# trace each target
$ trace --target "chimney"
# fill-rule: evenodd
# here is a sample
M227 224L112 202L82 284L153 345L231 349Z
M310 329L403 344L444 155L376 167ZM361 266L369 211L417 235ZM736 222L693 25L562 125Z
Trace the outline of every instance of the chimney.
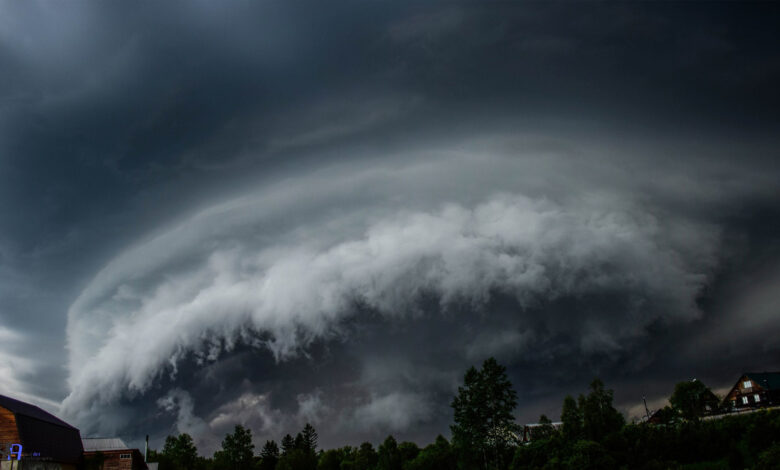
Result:
M146 463L148 459L148 451L149 435L146 435L145 443L144 462Z

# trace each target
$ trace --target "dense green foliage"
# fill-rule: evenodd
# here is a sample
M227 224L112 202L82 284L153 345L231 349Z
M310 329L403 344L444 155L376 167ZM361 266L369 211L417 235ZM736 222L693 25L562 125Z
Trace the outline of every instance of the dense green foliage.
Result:
M167 436L163 449L159 454L154 451L150 451L149 460L159 462L159 467L164 470L187 470L195 468L198 461L198 456L196 447L192 438L189 434L183 433L176 436Z
M316 449L318 436L315 430L311 424L307 423L302 432L298 433L293 440L289 434L284 437L282 441L283 446L281 455L275 470L317 470L318 460Z
M442 435L422 449L412 442L398 442L390 435L375 449L372 443L364 442L357 448L349 446L327 450L317 450L318 436L313 426L308 424L294 437L288 434L281 439L281 447L274 441L266 441L258 456L254 456L251 431L239 425L222 442L222 447L210 458L199 457L190 435L167 436L162 452L149 451L149 462L159 462L159 470L195 469L200 470L460 470L547 470L630 469L647 470L780 469L780 411L766 410L748 414L703 419L709 410L716 409L717 399L703 383L696 381L678 383L670 399L672 405L655 414L659 424L626 424L624 418L613 406L613 394L598 378L592 382L587 395L566 396L561 409L561 426L556 426L543 414L538 424L530 429L530 443L519 443L519 427L514 422L513 414L517 399L504 369L493 359L488 359L479 370L470 367L452 404L454 415L452 444ZM90 468L99 468L102 462L95 458L85 464Z
M458 393L451 405L454 411L454 423L451 427L452 439L458 458L459 467L467 469L496 469L505 467L504 462L511 457L511 449L519 428L515 421L513 413L517 403L517 396L506 374L506 370L493 357L484 362L480 371L472 367L464 375L464 385L458 388Z
M673 409L678 410L679 414L685 419L691 420L698 419L704 416L708 411L717 409L719 401L710 389L701 382L695 379L687 382L681 382L676 385L673 393L669 399Z
M252 442L251 431L240 425L235 425L234 433L226 435L222 443L222 449L214 453L215 468L221 470L252 470L254 463L254 446Z
M280 456L279 449L275 441L266 441L260 454L259 470L274 470L278 463Z
M780 411L761 411L737 416L727 416L720 419L680 421L672 425L628 424L601 434L599 440L592 440L583 433L579 436L568 435L562 430L517 448L510 470L533 469L677 469L780 468Z

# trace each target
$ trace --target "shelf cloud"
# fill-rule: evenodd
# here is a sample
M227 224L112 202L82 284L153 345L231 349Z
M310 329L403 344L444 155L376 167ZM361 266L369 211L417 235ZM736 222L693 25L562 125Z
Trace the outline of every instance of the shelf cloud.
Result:
M85 435L116 435L137 446L147 433L158 448L169 433L190 432L204 455L214 451L233 424L250 426L257 445L314 423L324 447L395 437L427 444L451 423L450 401L466 369L493 355L505 366L521 398L517 421L557 416L563 396L583 390L594 376L602 377L623 411L634 410L639 396L660 404L675 382L695 376L716 388L728 385L742 369L776 369L778 321L771 307L778 276L778 186L778 8L771 4L668 5L664 4L340 4L263 2L218 4L194 1L186 5L86 3L73 7L44 2L0 3L0 186L0 392L36 403L72 422Z

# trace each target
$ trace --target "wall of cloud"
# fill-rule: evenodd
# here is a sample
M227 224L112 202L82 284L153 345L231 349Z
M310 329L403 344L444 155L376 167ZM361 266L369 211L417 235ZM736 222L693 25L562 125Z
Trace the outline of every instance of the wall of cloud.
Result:
M118 402L152 394L161 396L158 407L174 413L183 429L201 429L209 422L217 427L230 416L231 405L209 411L194 428L191 398L186 392L161 390L154 384L177 381L178 365L189 356L201 365L216 364L238 344L271 353L279 369L308 351L313 343L349 341L361 331L349 326L361 322L361 315L377 315L392 323L414 322L423 317L470 316L497 319L494 325L464 339L458 347L464 365L495 354L510 358L549 347L544 337L568 337L567 347L585 356L623 351L652 324L686 323L701 316L695 301L717 265L721 230L713 217L702 217L701 208L723 205L722 194L707 189L711 181L702 180L673 195L653 172L654 163L640 155L620 154L621 168L611 156L618 150L583 144L577 162L562 150L540 152L530 141L520 146L514 137L491 137L486 148L485 139L473 139L453 149L424 149L395 157L390 165L366 158L366 163L333 164L197 211L194 215L156 231L109 262L69 308L70 394L63 409L77 421L87 422L94 413L106 413ZM430 409L447 405L433 402L423 391L400 387L382 395L372 391L370 373L364 370L362 388L371 398L328 410L323 400L309 411L322 407L343 426L359 427L359 421L399 432L434 413ZM731 185L745 198L767 188L751 185L755 174L735 175ZM254 418L259 429L274 429L287 418L272 407ZM514 322L511 330L501 329L496 298L511 299ZM235 407L271 402L261 389L237 399ZM621 302L600 308L587 307L587 298L618 296ZM564 312L544 309L558 299L573 299L575 308ZM678 209L681 197L697 208L696 217ZM293 414L305 413L299 402Z

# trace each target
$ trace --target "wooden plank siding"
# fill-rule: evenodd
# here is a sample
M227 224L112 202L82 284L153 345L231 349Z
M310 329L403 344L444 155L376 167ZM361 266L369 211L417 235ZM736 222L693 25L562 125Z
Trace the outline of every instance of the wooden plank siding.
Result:
M97 454L101 454L103 463L102 470L143 470L147 468L143 460L143 456L138 449L125 449L123 450L110 450L99 452L84 452L85 459L89 460L97 457ZM127 458L121 458L122 455L130 456Z
M743 374L739 379L735 385L727 396L727 400L732 400L744 394L757 393L765 391L760 385L753 381L747 376ZM744 388L743 383L748 380L751 380L751 388Z
M0 406L0 443L21 443L20 438L14 413Z
M777 405L780 400L780 390L772 389L766 379L763 386L761 380L754 377L760 374L743 374L725 397L724 403L731 406L734 409L738 409L762 407ZM749 380L751 387L744 387L744 383ZM768 373L761 373L762 377Z

